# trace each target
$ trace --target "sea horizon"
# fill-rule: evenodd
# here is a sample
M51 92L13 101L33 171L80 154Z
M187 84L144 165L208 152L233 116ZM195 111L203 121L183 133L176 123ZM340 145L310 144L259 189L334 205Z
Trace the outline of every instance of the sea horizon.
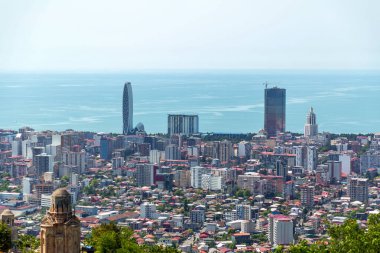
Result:
M82 72L72 73L34 72L30 73L0 72L0 105L2 109L2 116L0 120L0 128L11 129L27 126L40 130L58 130L72 129L82 131L122 133L122 91L124 82L128 81L132 83L134 106L134 125L142 121L148 133L166 133L167 113L197 113L200 118L200 132L229 133L255 133L263 128L263 119L264 83L268 82L269 86L276 86L287 89L287 131L302 133L306 118L306 114L311 106L315 109L320 132L345 133L374 133L380 131L380 113L377 109L380 105L377 98L380 93L380 70L369 69L363 70L305 70L215 69L211 70L178 69L174 70L139 70L106 72L102 73Z

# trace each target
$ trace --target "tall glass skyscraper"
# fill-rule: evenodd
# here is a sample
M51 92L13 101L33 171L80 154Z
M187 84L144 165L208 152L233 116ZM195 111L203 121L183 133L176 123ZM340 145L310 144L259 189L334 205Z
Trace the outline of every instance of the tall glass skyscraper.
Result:
M133 100L132 87L130 82L126 82L124 86L123 97L123 134L131 134L133 129Z
M280 88L275 87L271 88L265 88L265 107L264 124L264 128L268 135L268 137L273 137L280 133L285 132L286 114L286 90Z

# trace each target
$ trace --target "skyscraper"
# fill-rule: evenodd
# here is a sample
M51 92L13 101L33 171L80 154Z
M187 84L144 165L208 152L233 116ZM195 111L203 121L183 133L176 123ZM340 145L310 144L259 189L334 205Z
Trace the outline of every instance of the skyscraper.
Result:
M150 186L154 184L155 184L155 180L157 168L158 167L152 164L142 164L142 163L136 165L136 182L139 187L144 186Z
M314 137L318 135L318 126L316 123L316 115L313 111L313 109L311 106L309 113L307 114L307 118L306 123L304 129L304 136L307 137Z
M366 204L368 203L368 187L369 187L368 183L368 179L366 178L349 177L348 180L348 193L351 202L356 201L360 201Z
M198 115L191 115L173 114L169 114L168 117L168 132L169 136L170 136L174 134L183 134L188 136L195 133L198 133L199 129L199 120Z
M315 190L314 186L310 185L302 185L301 187L300 185L301 199L301 204L302 206L311 207L314 205L314 190Z
M268 135L268 137L273 137L280 133L285 132L286 110L286 90L276 87L271 88L265 88L265 107L264 124L264 128Z
M132 87L130 82L126 82L124 86L123 97L123 134L129 134L132 132L133 128L133 100Z

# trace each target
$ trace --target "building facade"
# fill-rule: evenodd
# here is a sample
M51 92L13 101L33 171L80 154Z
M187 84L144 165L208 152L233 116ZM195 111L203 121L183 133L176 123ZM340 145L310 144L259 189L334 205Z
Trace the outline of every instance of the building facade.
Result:
M273 245L288 245L293 243L294 237L293 221L288 216L282 215L269 215L268 230L268 238L269 242Z
M132 87L130 82L126 82L124 86L123 95L123 134L127 135L132 133L133 129L133 100Z
M301 198L301 205L304 206L309 207L313 207L314 203L314 186L304 185L303 184L300 188Z
M286 91L287 90L275 87L273 88L265 88L265 103L264 124L264 128L268 136L269 137L273 137L280 133L285 132L286 116Z
M318 134L318 126L316 122L316 115L314 112L312 107L311 107L309 112L307 115L306 123L304 129L304 136L309 138L316 137Z
M190 168L191 178L191 187L196 188L201 188L202 186L202 179L203 175L211 173L210 172L210 170L206 168L198 166L197 166Z
M144 186L150 186L154 184L155 183L154 179L155 179L157 167L155 165L151 164L137 164L136 167L136 182L139 187Z
M66 190L61 188L55 191L52 196L51 206L41 223L40 236L41 240L40 253L80 253L80 222L73 212L71 202L71 196Z
M367 178L358 178L354 177L350 178L349 176L348 181L348 194L352 203L354 201L359 201L366 204L368 203L368 187L369 187Z
M188 136L199 132L199 119L198 115L193 115L173 114L169 114L168 117L168 135L171 136L174 134L181 134L186 135Z
M151 203L145 202L140 205L140 217L142 218L155 219L156 217L156 205Z

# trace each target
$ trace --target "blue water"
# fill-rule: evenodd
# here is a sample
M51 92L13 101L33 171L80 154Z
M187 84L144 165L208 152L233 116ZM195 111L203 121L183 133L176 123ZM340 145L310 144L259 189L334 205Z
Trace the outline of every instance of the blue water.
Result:
M142 72L95 74L0 74L0 128L15 129L24 126L30 126L38 130L62 130L69 129L108 132L122 132L122 89L125 81L132 81L134 97L134 123L143 122L148 133L166 132L167 113L198 113L200 118L200 131L205 132L256 132L263 127L263 84L266 80L271 84L287 89L287 130L298 132L302 132L306 114L310 106L314 106L320 130L338 133L357 133L380 132L380 72L362 71L308 71L173 71L163 72Z

